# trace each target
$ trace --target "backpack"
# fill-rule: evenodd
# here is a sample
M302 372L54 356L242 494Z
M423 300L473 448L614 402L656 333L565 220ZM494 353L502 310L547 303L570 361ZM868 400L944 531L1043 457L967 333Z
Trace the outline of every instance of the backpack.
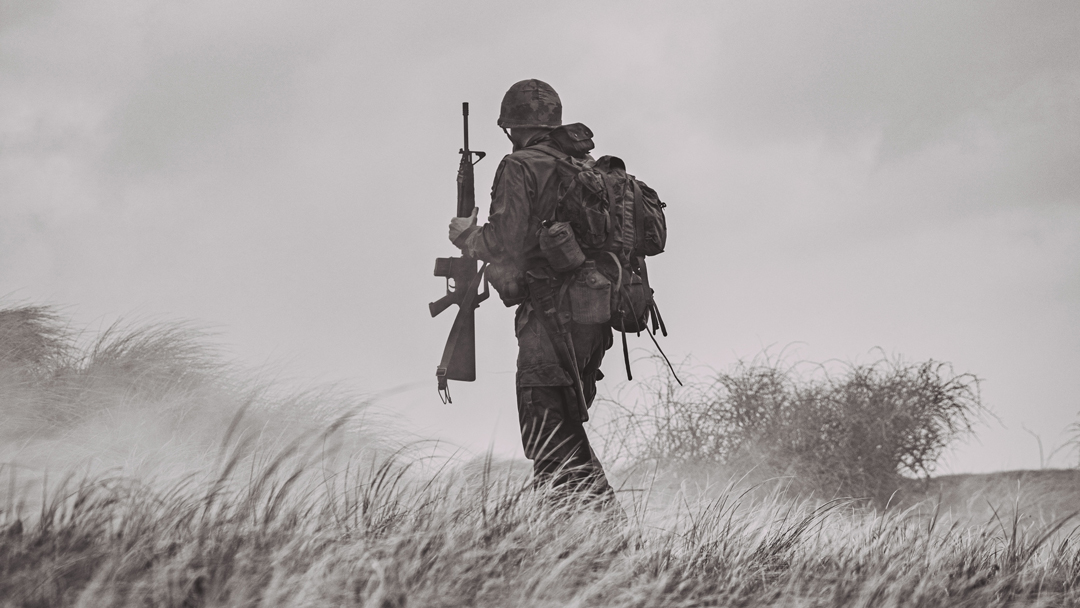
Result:
M624 162L617 157L605 156L591 163L585 161L558 200L555 219L569 224L586 258L595 261L600 272L613 282L610 326L622 332L640 333L651 318L655 327L659 322L652 289L649 285L645 257L662 253L666 244L667 230L663 204L653 189L626 172Z
M564 175L553 218L546 224L567 223L587 261L571 281L570 294L573 306L575 289L606 288L604 280L594 276L597 271L610 285L610 318L606 321L612 329L621 332L628 379L632 379L625 334L644 331L655 341L654 335L658 330L667 337L667 330L655 301L654 291L650 284L645 258L662 253L666 245L667 229L664 210L667 206L650 187L626 171L625 163L619 157L605 156L593 161L586 154L592 149L591 130L579 123L558 128L551 132L552 138L567 155L543 144L533 146L560 160L560 170Z

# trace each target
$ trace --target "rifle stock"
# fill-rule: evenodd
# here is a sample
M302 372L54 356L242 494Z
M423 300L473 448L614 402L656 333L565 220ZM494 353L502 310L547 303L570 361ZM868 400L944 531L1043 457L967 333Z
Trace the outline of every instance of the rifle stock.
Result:
M483 292L477 293L486 265L477 270L477 259L464 255L460 257L440 258L436 259L434 275L446 278L446 294L441 298L429 304L429 311L433 318L456 303L459 309L449 335L436 373L439 393L445 404L451 402L447 380L475 381L475 310L489 295L488 286L485 280ZM468 102L463 102L462 107L464 130L464 145L459 151L461 156L457 178L457 217L470 217L475 207L474 164L485 156L484 152L470 150L468 139Z

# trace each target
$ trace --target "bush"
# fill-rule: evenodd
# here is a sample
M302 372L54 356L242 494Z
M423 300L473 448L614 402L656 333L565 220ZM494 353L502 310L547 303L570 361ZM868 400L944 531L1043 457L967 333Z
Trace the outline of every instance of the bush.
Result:
M970 373L956 374L948 363L933 361L914 363L884 358L867 365L848 364L831 373L819 364L809 375L798 371L806 365L786 367L766 358L737 364L730 372L716 374L708 381L692 380L682 387L660 377L647 385L644 398L629 406L617 406L609 431L619 455L635 461L652 460L674 464L711 464L762 469L768 474L787 474L813 489L886 501L904 476L929 477L946 447L956 439L970 433L984 411L979 394L979 379Z

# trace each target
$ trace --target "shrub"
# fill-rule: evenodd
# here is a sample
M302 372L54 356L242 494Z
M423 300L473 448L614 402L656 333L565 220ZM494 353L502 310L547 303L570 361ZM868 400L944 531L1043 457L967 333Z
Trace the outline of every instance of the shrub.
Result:
M969 433L985 411L979 397L979 379L970 373L956 374L949 364L932 360L915 364L884 357L866 365L847 364L830 373L823 365L813 366L810 374L800 372L806 365L784 367L766 358L737 364L730 372L718 373L707 380L690 380L682 388L661 376L646 384L645 397L628 406L617 406L608 433L622 459L762 468L767 474L787 474L815 489L886 501L904 476L929 477L946 447L956 439Z

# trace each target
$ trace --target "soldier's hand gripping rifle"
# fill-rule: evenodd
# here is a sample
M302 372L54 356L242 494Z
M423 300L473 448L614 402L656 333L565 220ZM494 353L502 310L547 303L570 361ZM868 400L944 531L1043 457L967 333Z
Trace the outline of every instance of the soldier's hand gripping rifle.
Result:
M433 275L446 278L446 295L428 306L433 318L453 304L457 304L459 308L448 338L436 373L439 393L444 403L451 402L447 380L475 381L475 310L489 295L488 285L485 279L483 292L478 293L486 265L477 270L477 259L465 255L459 257L437 258ZM466 218L471 216L475 207L474 176L473 165L485 156L484 152L470 150L468 138L468 102L463 102L462 107L464 130L464 144L459 152L461 156L457 178L457 217Z

